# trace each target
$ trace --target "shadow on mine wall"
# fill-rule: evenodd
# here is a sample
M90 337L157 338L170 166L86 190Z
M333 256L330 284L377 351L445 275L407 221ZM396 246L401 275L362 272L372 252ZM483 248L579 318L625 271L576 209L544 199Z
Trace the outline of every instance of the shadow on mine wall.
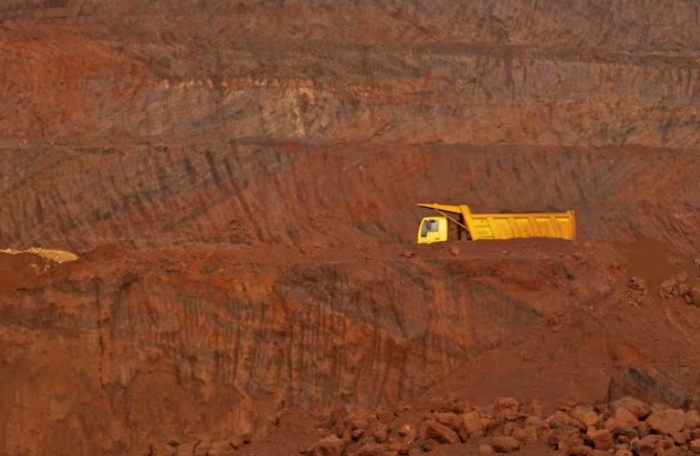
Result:
M700 391L690 386L693 382L682 382L676 377L672 377L670 373L660 371L654 367L632 366L622 369L610 379L608 400L612 401L627 396L637 397L650 403L659 403L676 408L700 410Z
M0 7L0 23L18 19L54 19L65 18L69 16L68 9L68 0L45 0L38 2L22 2L12 1L4 2L4 6Z

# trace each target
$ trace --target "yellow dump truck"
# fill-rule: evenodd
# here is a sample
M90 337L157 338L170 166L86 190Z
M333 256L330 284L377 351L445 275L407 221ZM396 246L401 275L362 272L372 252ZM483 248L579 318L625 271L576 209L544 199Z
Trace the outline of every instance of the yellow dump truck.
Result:
M447 241L449 231L448 220L454 222L457 226L457 238L461 239L464 231L467 240L495 240L521 238L556 238L570 240L575 240L575 212L571 210L566 212L542 213L486 213L478 214L472 213L468 205L451 205L432 203L418 203L419 207L434 209L440 216L424 217L420 225L417 238L418 244L428 244ZM455 218L448 214L456 214L459 218Z

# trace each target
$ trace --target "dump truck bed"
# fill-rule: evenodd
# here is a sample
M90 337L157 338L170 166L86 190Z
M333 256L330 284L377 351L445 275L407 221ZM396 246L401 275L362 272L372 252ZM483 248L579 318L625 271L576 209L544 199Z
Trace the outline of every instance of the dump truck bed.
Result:
M561 213L524 213L502 214L470 214L465 221L473 240L493 239L531 238L533 237L571 239L575 239L575 220L573 211Z

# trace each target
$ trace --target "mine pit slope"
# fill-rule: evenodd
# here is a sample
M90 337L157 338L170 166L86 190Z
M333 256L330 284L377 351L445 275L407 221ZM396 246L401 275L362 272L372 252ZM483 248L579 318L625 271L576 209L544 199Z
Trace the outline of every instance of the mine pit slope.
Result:
M79 260L38 269L31 266L45 260L39 256L2 254L3 267L14 272L17 283L4 283L3 337L6 342L5 369L29 380L13 389L50 389L55 377L31 375L29 368L63 372L66 378L81 378L86 392L106 403L96 408L119 422L123 413L106 406L119 389L126 389L130 404L144 404L130 412L131 420L143 429L143 440L167 446L168 435L201 436L213 442L266 441L278 410L296 406L332 407L338 403L362 409L408 401L420 406L425 400L456 396L476 404L510 390L526 401L537 399L550 411L559 404L596 403L631 392L652 401L696 407L694 365L698 365L699 309L680 296L664 299L650 290L659 273L667 279L697 284L694 261L655 244L621 245L617 250L608 243L533 241L462 243L459 252L449 248L411 250L412 255L367 250L371 259L358 259L346 253L325 261L321 252L302 253L278 251L273 263L255 260L268 249L140 250L107 246L81 255ZM184 418L172 418L199 409L213 416L197 422L195 434L184 430ZM56 341L49 361L41 351L32 353L25 344L36 347L45 338ZM155 413L168 425L150 428L147 417ZM651 265L629 262L639 256L657 255ZM50 398L39 396L27 401L27 407L39 407ZM169 405L161 410L148 404L154 395ZM68 403L81 403L77 393Z

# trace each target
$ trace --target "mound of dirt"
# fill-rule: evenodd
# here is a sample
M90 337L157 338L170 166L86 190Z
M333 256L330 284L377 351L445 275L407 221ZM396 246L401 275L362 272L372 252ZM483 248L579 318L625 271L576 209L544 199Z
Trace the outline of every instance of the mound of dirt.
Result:
M16 254L27 253L33 254L53 261L59 263L74 261L78 260L80 258L73 253L59 250L52 250L34 247L20 251L11 249L0 249L0 253L4 253L16 255Z

